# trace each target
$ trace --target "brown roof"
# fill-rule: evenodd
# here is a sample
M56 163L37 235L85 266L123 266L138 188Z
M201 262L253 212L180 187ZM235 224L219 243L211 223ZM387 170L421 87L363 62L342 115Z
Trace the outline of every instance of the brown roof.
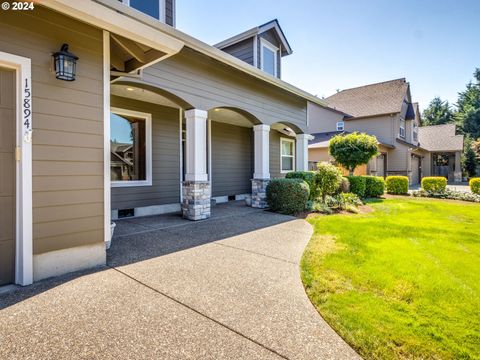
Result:
M405 78L402 78L389 81L367 85L359 87L343 90L325 99L328 105L333 108L344 112L354 117L362 117L375 116L385 114L397 113L401 111L402 105L408 89L409 85Z
M463 151L463 142L464 138L463 135L456 135L456 128L455 124L445 124L443 125L427 126L419 127L418 137L420 146L425 149L432 152L441 151L449 152L454 151Z

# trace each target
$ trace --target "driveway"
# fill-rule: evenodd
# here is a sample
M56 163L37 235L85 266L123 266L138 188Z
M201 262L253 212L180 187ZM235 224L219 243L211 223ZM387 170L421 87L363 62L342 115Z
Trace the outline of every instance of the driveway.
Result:
M303 220L245 207L240 203L216 205L211 219L200 222L189 222L176 215L158 216L118 221L112 248L108 252L108 267L44 281L25 288L0 294L0 358L17 359L73 358L80 359L306 359L346 359L359 357L321 318L308 300L300 280L299 259L312 233L310 225Z

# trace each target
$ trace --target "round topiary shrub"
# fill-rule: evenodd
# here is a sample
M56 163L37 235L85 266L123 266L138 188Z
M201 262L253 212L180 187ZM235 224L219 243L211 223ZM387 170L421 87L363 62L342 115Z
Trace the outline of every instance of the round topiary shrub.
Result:
M314 200L318 198L319 194L319 192L315 183L315 172L313 171L293 171L286 174L286 178L295 179L301 179L306 182L309 186L310 191L309 200Z
M447 179L444 177L424 177L421 182L422 189L428 192L439 193L441 193L445 192L447 184Z
M339 168L332 164L326 162L322 162L317 165L318 170L315 175L315 183L316 191L318 191L318 195L322 200L324 202L327 195L333 195L337 192L340 187L342 180L342 174Z
M306 209L309 196L309 187L307 183L300 179L274 179L269 182L266 190L267 202L271 210L283 214L288 214L288 215L300 213Z
M387 193L389 194L400 195L404 195L408 194L409 182L409 181L408 177L404 176L388 176L386 179L386 183Z
M365 197L369 198L374 197L378 197L383 195L385 191L385 181L383 177L375 176L364 176L366 183Z
M469 185L471 190L473 194L479 194L480 196L480 178L472 178L471 180L470 178Z
M347 178L349 182L350 186L350 192L357 195L360 198L364 198L366 193L366 177L362 176L348 176Z

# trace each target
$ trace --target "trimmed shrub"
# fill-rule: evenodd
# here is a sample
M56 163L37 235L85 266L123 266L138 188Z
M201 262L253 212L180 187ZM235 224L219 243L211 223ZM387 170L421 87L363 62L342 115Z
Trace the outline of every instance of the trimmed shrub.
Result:
M470 178L469 185L471 190L473 194L477 194L480 195L480 178L472 178L471 180Z
M314 200L319 197L319 192L315 182L315 174L317 174L313 171L294 171L286 174L286 178L295 179L301 179L306 182L309 186L310 190L309 200Z
M300 179L274 179L269 182L266 190L267 202L271 210L283 214L296 214L304 211L307 207L307 203L309 196L309 187L307 183Z
M446 190L447 180L445 177L424 177L421 182L422 189L428 192L440 193L445 191Z
M366 184L365 197L369 198L374 197L378 197L383 195L385 191L385 181L383 177L375 176L363 176L366 180Z
M375 136L368 135L364 133L355 132L350 134L343 134L337 135L331 138L329 144L329 152L336 162L341 165L349 171L350 175L353 175L354 169L358 166L368 163L372 157L378 155L378 151L377 140Z
M342 180L342 175L340 169L334 165L326 162L322 162L317 165L318 170L315 175L315 183L316 191L318 191L318 196L320 196L323 202L326 196L335 194L338 190L341 184Z
M409 181L408 177L404 176L388 176L386 179L386 183L387 193L390 194L399 195L403 195L408 194L409 182Z
M348 176L347 178L349 182L350 186L350 192L357 195L360 199L365 197L366 189L366 178L363 176Z

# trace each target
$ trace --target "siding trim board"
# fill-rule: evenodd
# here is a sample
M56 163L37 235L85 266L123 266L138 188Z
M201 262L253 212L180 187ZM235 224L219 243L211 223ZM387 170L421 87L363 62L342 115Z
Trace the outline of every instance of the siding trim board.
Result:
M11 54L4 52L0 52L0 66L15 70L16 74L16 81L15 85L16 101L15 107L16 111L16 184L16 220L15 235L16 239L15 264L15 283L22 285L30 285L33 281L33 228L32 185L32 138L31 134L32 130L32 120L31 59ZM25 118L25 114L30 114Z

